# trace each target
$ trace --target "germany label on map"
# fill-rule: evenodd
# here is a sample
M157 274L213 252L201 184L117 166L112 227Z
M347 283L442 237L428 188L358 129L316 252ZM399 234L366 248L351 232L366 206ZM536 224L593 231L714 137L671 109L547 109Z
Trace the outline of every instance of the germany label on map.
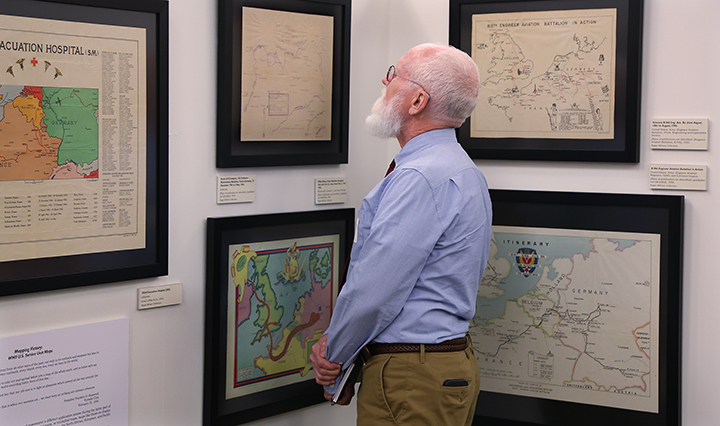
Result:
M0 181L38 180L72 178L98 178L98 89L67 88L1 85L0 90L0 152Z
M338 235L324 236L234 245L230 246L228 294L228 372L226 394L228 398L240 396L302 381L315 379L309 358L312 345L319 340L329 324L338 290Z
M659 248L661 236L652 234L494 226L489 261L478 292L476 317L472 320L470 330L481 374L481 389L486 391L658 413Z

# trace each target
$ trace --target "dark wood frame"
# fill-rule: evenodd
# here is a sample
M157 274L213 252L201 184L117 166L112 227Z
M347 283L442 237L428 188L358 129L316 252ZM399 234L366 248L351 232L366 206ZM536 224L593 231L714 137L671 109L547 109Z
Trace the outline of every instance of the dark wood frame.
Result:
M36 292L166 275L168 267L168 3L164 0L0 0L0 13L6 15L144 28L147 35L147 131L146 232L145 249L110 251L89 254L0 262L0 296Z
M571 139L495 138L474 138L470 136L470 119L458 130L458 139L472 158L484 159L618 162L639 163L642 56L643 0L450 0L450 43L471 55L472 15L490 13L613 8L617 10L616 88L615 111L615 132L613 140Z
M350 62L350 32L351 0L219 0L218 9L219 16L218 57L218 80L217 153L216 164L218 168L251 167L348 163L349 68ZM327 141L284 141L240 142L240 131L242 16L242 6L300 13L334 16L332 114L331 140Z
M659 355L659 413L653 413L482 391L479 397L474 424L486 426L571 426L580 422L586 426L598 426L610 424L650 424L658 426L677 426L681 424L681 356L683 217L684 196L674 196L498 190L490 190L494 212L493 225L647 233L660 235Z
M324 402L323 390L313 379L233 398L226 398L225 388L227 352L228 280L228 267L229 246L234 244L270 241L335 234L340 236L338 259L338 281L352 244L354 228L354 208L222 218L207 218L207 264L205 326L205 351L203 413L203 426L231 426L252 421L319 403Z

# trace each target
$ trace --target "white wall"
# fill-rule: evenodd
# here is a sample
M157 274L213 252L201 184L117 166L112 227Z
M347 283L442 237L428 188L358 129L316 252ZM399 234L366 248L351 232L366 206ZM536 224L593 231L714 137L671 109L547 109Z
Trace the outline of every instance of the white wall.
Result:
M388 67L414 45L425 41L448 42L448 0L353 0L350 114L350 161L348 165L220 170L215 168L216 34L216 0L170 0L170 269L167 277L0 299L0 337L124 317L130 318L130 426L173 426L200 425L202 414L205 218L317 209L313 202L313 181L315 177L347 176L350 202L343 206L358 208L363 195L382 177L389 158L397 152L396 142L373 139L364 132L363 120L382 88L380 81ZM714 402L720 375L717 364L720 345L714 327L720 291L716 277L715 243L720 240L712 194L718 191L713 166L720 155L714 147L714 119L720 115L720 84L715 83L720 52L715 46L715 22L720 19L720 3L714 0L646 0L643 60L641 162L630 165L487 161L477 161L492 188L632 193L654 193L648 189L648 169L650 163L709 164L708 192L686 192L683 342L683 425L688 426L714 425L720 416L720 406ZM710 150L706 152L664 152L649 150L649 121L653 118L684 118L710 118ZM252 423L256 426L354 425L354 409L320 405ZM250 204L215 205L216 176L237 173L256 174L256 201ZM136 311L136 288L176 282L183 283L183 305L144 311Z

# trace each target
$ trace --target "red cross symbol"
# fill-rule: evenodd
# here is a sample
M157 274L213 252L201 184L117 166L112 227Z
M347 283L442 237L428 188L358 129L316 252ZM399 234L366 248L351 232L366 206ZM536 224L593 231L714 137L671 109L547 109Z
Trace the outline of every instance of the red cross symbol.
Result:
M34 68L36 66L38 62L34 56L32 60L31 61L31 62Z

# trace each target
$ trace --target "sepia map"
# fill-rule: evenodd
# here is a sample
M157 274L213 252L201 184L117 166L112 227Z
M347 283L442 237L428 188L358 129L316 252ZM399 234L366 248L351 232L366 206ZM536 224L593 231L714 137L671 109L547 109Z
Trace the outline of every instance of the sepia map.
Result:
M243 14L242 60L241 141L290 140L322 141L331 139L332 101L333 27L333 17L244 7Z
M614 139L616 25L616 9L589 9L581 10L530 12L472 15L472 56L478 66L482 84L478 104L471 118L471 137L579 139Z

